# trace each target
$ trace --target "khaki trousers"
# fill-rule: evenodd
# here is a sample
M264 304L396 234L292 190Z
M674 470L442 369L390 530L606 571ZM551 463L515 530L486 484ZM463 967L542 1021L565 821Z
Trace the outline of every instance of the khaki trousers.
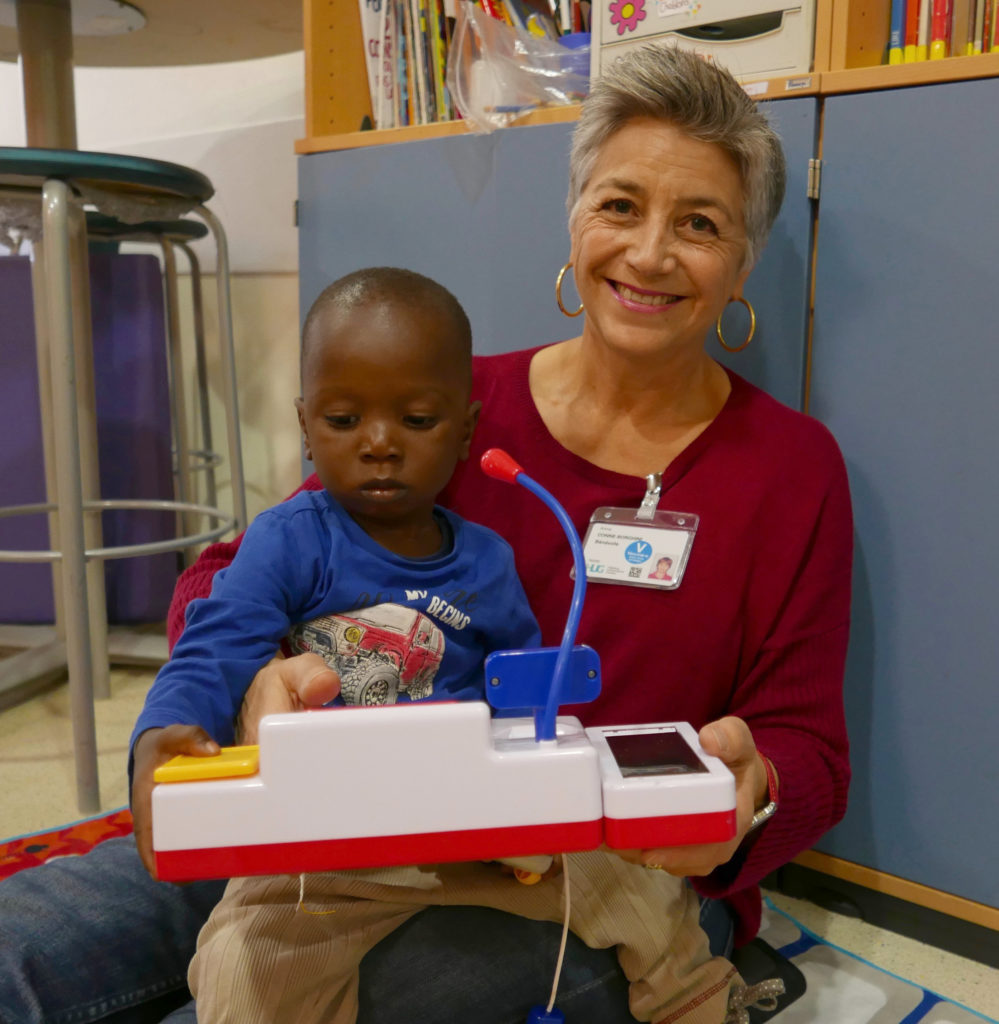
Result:
M299 907L300 877L278 876L233 879L202 931L188 975L200 1024L354 1024L357 1018L359 965L364 955L389 933L427 905L466 905L490 907L535 920L563 920L563 880L561 872L533 886L523 885L492 863L472 862L305 875L304 910ZM678 1024L721 1024L726 1015L729 989L740 980L728 960L710 957L706 936L700 927L698 898L680 878L627 863L604 850L570 855L571 930L592 948L616 947L620 964L630 983L629 1008L638 1020Z

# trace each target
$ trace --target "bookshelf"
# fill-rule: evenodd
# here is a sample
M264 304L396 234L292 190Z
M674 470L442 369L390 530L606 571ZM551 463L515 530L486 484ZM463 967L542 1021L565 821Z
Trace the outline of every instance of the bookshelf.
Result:
M890 0L817 0L814 68L819 77L818 92L823 95L934 84L999 76L999 54L985 53L971 57L961 56L891 66L883 63L889 36Z
M812 74L768 79L745 83L754 98L770 100L805 95L828 95L915 86L999 76L999 53L890 66L882 63L888 39L889 0L816 0L814 66ZM296 153L303 154L449 137L469 132L461 121L437 123L384 130L360 131L361 122L372 114L364 56L358 0L304 0L304 40L306 63L306 136L296 144ZM578 106L533 111L515 123L519 126L571 122L578 118Z

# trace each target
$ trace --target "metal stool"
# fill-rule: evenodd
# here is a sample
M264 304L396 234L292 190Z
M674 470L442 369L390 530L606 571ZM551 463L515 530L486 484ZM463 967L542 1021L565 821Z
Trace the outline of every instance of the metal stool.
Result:
M0 551L0 561L48 561L59 570L61 585L56 587L57 637L64 632L73 730L78 804L85 814L99 809L99 796L93 698L109 695L106 618L103 573L103 560L189 549L246 526L245 496L237 409L227 246L221 223L203 204L215 193L209 180L196 171L170 163L129 156L69 150L0 147L0 228L9 238L29 237L34 243L33 280L48 503L0 508L0 516L50 512L50 532L59 538L58 549L39 551ZM189 501L190 460L177 360L172 374L178 475L177 501L103 500L99 494L87 265L85 204L123 224L148 224L197 214L213 234L218 251L217 281L220 349L234 515ZM104 509L175 510L187 524L195 516L213 523L199 532L185 532L183 525L175 537L151 543L104 547L99 516ZM176 292L176 275L170 273L175 231L159 230L169 277ZM6 687L31 677L11 678L18 670L9 658L5 669Z
M167 348L170 380L171 421L173 428L174 474L177 500L182 502L194 499L193 473L203 473L205 481L204 504L217 507L216 468L222 463L222 456L213 449L211 426L200 263L190 243L206 236L209 230L203 222L190 220L146 221L130 224L96 211L86 211L86 229L89 238L117 245L124 242L142 242L158 244L163 258ZM197 415L201 443L197 448L189 441L189 422L185 401L177 268L175 249L180 249L187 259L191 281L192 325L196 367Z

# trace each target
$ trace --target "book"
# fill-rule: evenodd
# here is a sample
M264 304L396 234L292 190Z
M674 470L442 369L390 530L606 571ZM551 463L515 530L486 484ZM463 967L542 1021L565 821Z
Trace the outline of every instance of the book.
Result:
M951 19L950 56L962 56L969 55L972 51L969 45L973 37L974 19L974 5L972 0L953 0L952 6L953 10Z
M932 0L930 15L930 31L929 60L942 59L948 56L948 39L951 13L950 8L951 0Z
M927 60L929 55L931 12L931 0L920 0L918 36L916 56L917 61Z
M972 38L972 54L979 54L983 52L984 17L985 13L986 0L974 0L975 10L975 26Z
M394 4L388 0L383 0L379 16L379 34L377 44L379 59L379 70L376 95L373 99L373 109L377 129L396 127L395 50Z
M539 38L546 38L557 39L560 33L557 23L547 0L505 0L506 8L513 18L518 27Z
M904 63L916 62L917 57L918 32L920 7L919 0L908 0L906 7L904 46Z
M359 0L362 33L369 90L376 128L385 127L379 120L378 104L382 66L382 48L384 37L384 0Z
M907 4L905 0L892 0L890 18L888 64L902 64L904 60L906 13Z
M410 45L411 58L407 71L408 79L413 85L413 105L414 115L412 124L425 124L430 120L427 90L427 80L425 47L426 27L425 4L422 0L410 0L407 4L407 40Z

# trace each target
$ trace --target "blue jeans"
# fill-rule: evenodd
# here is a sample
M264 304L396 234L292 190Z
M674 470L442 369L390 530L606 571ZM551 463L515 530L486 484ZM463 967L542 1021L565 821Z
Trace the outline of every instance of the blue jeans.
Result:
M222 881L181 886L151 881L141 864L131 837L107 840L85 856L60 859L19 873L0 883L0 1024L74 1024L98 1020L120 1024L197 1024L186 985L186 973L199 930L223 890ZM491 910L463 907L431 907L417 914L370 953L361 964L360 1024L448 1024L463 1017L481 1024L524 1024L530 1006L547 1003L560 936L560 925L526 920ZM557 1004L572 1024L633 1024L627 1008L627 985L613 950L592 950L570 934ZM732 919L724 904L705 900L701 917L715 953L731 953Z

